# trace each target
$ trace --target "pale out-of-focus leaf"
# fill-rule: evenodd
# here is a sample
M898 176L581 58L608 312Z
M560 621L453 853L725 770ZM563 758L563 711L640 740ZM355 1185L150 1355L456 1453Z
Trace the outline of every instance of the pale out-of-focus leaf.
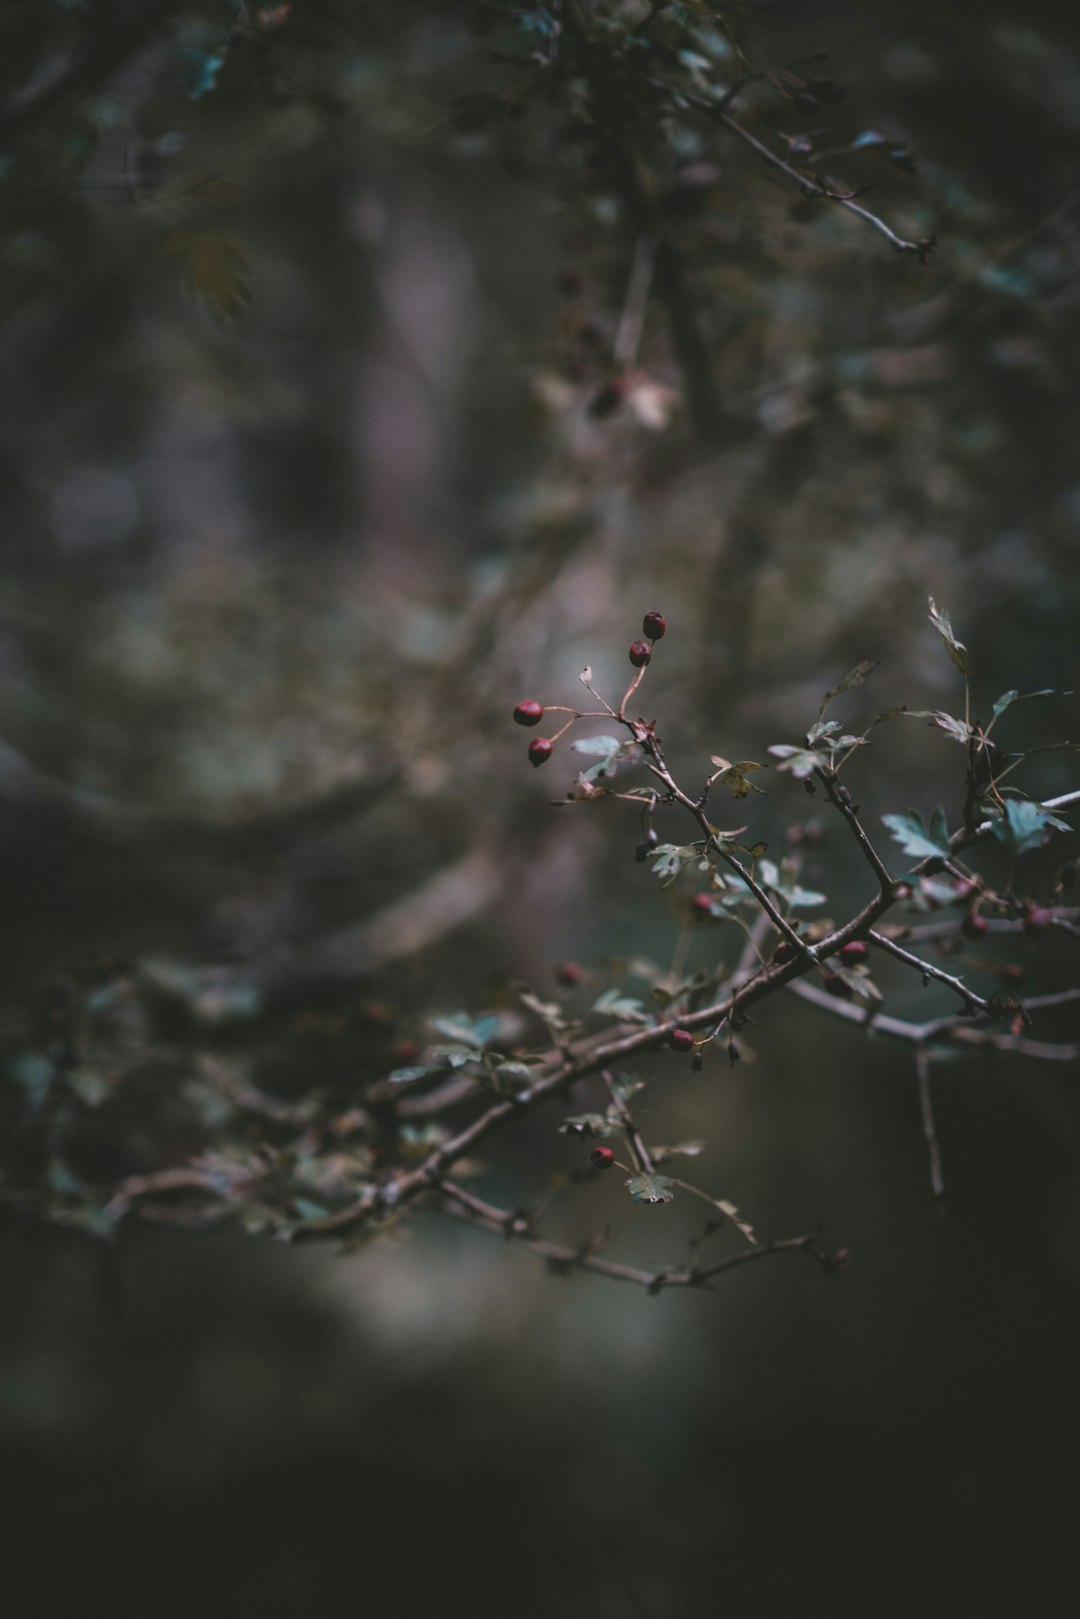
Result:
M250 262L242 246L234 236L218 232L179 230L169 233L162 245L162 253L184 259L184 287L190 297L204 305L216 318L225 321L237 318L250 304Z
M957 638L952 628L950 617L946 611L938 609L932 596L929 600L929 618L944 640L950 658L954 665L967 681L973 676L973 667L967 648Z

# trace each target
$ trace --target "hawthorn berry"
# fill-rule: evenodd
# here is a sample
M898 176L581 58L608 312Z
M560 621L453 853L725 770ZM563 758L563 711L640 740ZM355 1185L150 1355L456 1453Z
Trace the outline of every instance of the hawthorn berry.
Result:
M851 999L853 992L851 987L843 977L833 972L826 972L823 981L824 987L827 992L837 998L846 999Z
M1026 913L1023 919L1023 930L1026 936L1033 938L1040 938L1048 932L1052 923L1052 914L1047 908L1039 906L1032 906Z
M694 1037L691 1031L683 1028L675 1028L669 1031L667 1038L667 1043L672 1050L683 1052L693 1049L694 1045Z
M1004 964L998 969L999 976L1003 983L1014 985L1023 982L1026 976L1025 968L1020 964Z
M987 918L977 911L971 911L961 924L961 930L968 939L977 940L986 935L989 931L990 924Z
M663 614L654 610L645 614L643 621L643 633L651 641L657 641L665 636L667 629L667 623Z
M629 660L634 667L640 668L651 662L652 650L648 643L644 641L636 641L629 648Z
M865 941L855 939L850 941L842 947L838 954L840 961L846 965L857 965L865 962L869 956L869 948Z
M798 952L794 944L787 940L781 940L774 949L772 959L775 964L785 965L796 959Z
M581 967L575 961L568 961L559 965L555 973L556 980L562 987L571 988L580 983L584 975Z
M528 750L528 756L531 764L535 767L543 765L553 754L553 743L547 738L535 738L530 744Z
M615 1158L613 1150L606 1146L597 1146L590 1155L591 1162L597 1169L607 1169L613 1165Z
M710 892L700 892L693 897L693 907L699 918L704 919L711 918L713 913L712 909L713 899Z
M540 703L534 700L524 700L517 704L513 711L513 719L520 725L527 727L535 726L543 719L544 709Z

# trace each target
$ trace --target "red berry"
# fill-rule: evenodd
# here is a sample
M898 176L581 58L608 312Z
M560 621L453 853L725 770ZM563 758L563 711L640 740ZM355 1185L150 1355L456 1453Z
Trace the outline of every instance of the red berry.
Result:
M583 970L576 962L568 961L563 963L556 969L555 976L558 983L564 987L571 988L577 985L583 978Z
M613 1150L605 1146L597 1146L590 1155L591 1162L597 1169L607 1169L613 1165L615 1158Z
M824 976L824 987L827 992L837 998L850 999L853 993L850 985L839 974L832 972L826 972Z
M711 918L713 914L712 908L713 898L710 892L702 892L695 895L692 902L695 910L701 918Z
M531 763L534 767L538 767L546 763L553 753L553 743L547 738L535 738L530 744L528 750L528 756Z
M796 959L799 953L794 945L789 940L781 940L774 949L772 958L773 962L779 965L785 965Z
M648 664L651 660L652 650L648 643L644 641L636 641L629 649L629 660L633 666L639 668Z
M1015 985L1023 982L1026 976L1025 968L1019 964L1004 964L999 969L999 976L1003 983Z
M986 935L989 931L990 924L987 918L977 911L971 911L961 924L961 930L968 939L977 940Z
M676 1028L669 1031L667 1038L667 1043L672 1050L685 1052L694 1048L694 1037L691 1031L683 1028Z
M650 640L656 642L666 634L667 626L665 617L659 612L654 610L647 613L643 620L643 633Z
M869 957L868 945L862 940L852 940L843 946L839 952L839 959L846 965L854 965L864 963Z
M1029 938L1040 938L1048 932L1052 924L1052 913L1044 907L1038 906L1032 906L1026 913L1023 920L1023 931Z
M534 700L525 700L517 704L513 712L513 718L520 725L527 727L535 726L543 719L544 709L540 703Z

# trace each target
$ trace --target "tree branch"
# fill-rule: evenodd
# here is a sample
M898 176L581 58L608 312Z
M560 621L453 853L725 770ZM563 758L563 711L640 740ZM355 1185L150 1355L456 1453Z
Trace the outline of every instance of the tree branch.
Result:
M528 1216L491 1205L455 1183L443 1180L434 1189L440 1191L446 1200L442 1211L495 1235L517 1240L545 1259L553 1270L567 1273L580 1270L641 1286L652 1295L674 1287L704 1287L717 1276L746 1264L783 1252L803 1252L821 1260L815 1250L819 1240L815 1234L764 1243L703 1267L688 1266L668 1271L650 1271L606 1259L596 1252L594 1243L586 1242L576 1249L553 1243L533 1230Z

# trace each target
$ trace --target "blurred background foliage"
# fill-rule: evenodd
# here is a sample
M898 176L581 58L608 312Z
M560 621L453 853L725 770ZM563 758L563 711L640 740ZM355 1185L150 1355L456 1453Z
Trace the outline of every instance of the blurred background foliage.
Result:
M582 664L615 696L642 610L662 606L672 627L649 674L649 706L679 767L799 739L825 690L858 658L882 664L843 712L951 704L956 679L924 614L928 593L949 607L975 659L981 697L1075 680L1080 92L1074 18L1047 3L592 6L591 26L637 90L629 136L662 252L647 302L634 293L642 233L620 185L615 133L559 61L558 7L406 1L256 7L7 0L0 4L0 534L0 826L5 848L3 1129L6 1185L46 1175L61 1212L74 1187L159 1169L330 1096L343 1108L425 1036L428 1015L507 1006L520 979L547 993L558 961L672 955L688 904L633 861L637 818L608 805L552 810L570 767L531 773L508 711L521 695L574 703ZM389 1600L411 1612L459 1600L523 1614L1058 1612L1071 1605L1080 1130L1074 1071L958 1061L939 1087L949 1218L931 1206L909 1054L862 1044L801 1005L769 1002L739 1067L657 1087L655 1132L709 1138L701 1179L734 1198L770 1236L823 1226L856 1257L842 1280L786 1258L728 1278L715 1297L661 1297L547 1275L533 1257L422 1216L400 1238L342 1258L260 1241L126 1225L110 1244L12 1219L1 1237L0 1401L16 1613L56 1613L76 1595L176 1616ZM747 87L738 115L775 152L821 151L901 235L940 242L924 265L836 206L805 196L689 106L651 105L647 82L730 83L744 53L755 71L826 53L847 98L805 116L766 82ZM868 749L852 776L867 815L963 799L958 749L913 725ZM634 1254L679 1255L679 1211L612 1207L608 1187L570 1185L552 1212L566 1241L613 1220ZM490 1182L506 1202L536 1195L581 1156L543 1115L496 1144ZM772 776L751 825L773 843L812 807L791 778ZM827 841L811 869L841 904L859 901L864 873ZM1024 784L1042 796L1076 787L1070 755L1050 753ZM1069 733L1070 702L1024 711L1027 742ZM1039 945L1038 987L1068 983L1074 940ZM938 1002L898 980L889 1004L911 1016Z

